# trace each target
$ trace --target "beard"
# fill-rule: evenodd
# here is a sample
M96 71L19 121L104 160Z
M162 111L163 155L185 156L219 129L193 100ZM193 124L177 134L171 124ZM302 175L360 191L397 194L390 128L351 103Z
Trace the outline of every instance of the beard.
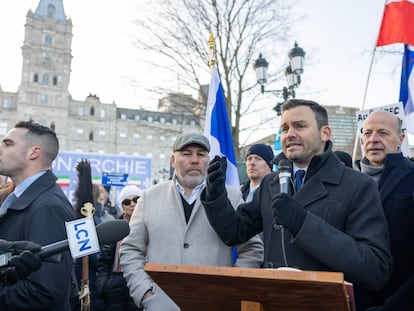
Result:
M201 174L197 175L184 174L184 176L177 176L178 181L183 185L194 188L195 187L203 183L206 177L206 176Z

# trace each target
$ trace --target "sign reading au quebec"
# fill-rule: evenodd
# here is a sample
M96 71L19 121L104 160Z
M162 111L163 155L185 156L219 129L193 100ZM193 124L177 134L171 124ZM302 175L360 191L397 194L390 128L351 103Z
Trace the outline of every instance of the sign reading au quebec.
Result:
M52 168L54 173L58 178L58 183L62 188L69 200L73 201L73 195L77 185L78 178L76 168L76 163L82 159L90 160L92 179L94 183L101 184L103 175L107 174L113 177L118 176L127 177L127 183L136 185L143 189L148 188L151 184L151 158L139 156L127 156L108 154L104 154L80 152L73 152L61 151L53 163ZM111 185L116 187L115 191L119 192L123 184L121 179L119 179L120 183Z

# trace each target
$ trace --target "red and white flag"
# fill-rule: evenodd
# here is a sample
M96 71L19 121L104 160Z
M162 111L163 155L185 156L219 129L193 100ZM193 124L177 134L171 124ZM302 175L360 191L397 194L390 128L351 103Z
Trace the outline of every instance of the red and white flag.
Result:
M385 7L381 26L376 46L382 46L397 43L403 43L411 45L414 45L414 1L408 0L389 0Z

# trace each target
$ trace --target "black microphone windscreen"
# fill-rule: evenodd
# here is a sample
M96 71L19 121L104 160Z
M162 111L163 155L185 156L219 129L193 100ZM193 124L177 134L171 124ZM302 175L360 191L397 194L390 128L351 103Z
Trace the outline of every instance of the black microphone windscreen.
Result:
M283 159L279 161L278 168L279 171L282 171L291 173L292 171L292 165L290 161L286 159Z
M102 223L96 226L97 235L100 243L103 244L111 244L116 242L122 239L129 234L130 230L128 222L124 220L118 219L113 219L115 220L110 220Z

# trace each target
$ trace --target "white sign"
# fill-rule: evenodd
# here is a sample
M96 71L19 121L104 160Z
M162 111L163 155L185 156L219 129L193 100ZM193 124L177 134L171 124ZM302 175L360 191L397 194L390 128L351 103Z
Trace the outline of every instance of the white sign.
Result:
M77 258L89 255L100 251L99 243L94 222L93 217L85 217L69 222L65 222L70 251L73 258Z
M402 153L406 156L410 156L410 151L407 134L406 128L405 121L404 109L401 103L397 103L395 104L389 105L372 108L365 110L356 111L357 124L358 128L358 140L360 145L362 156L364 156L364 150L361 138L361 136L363 129L363 124L365 120L371 112L380 110L384 110L394 114L398 116L402 121L402 130L405 135L404 141L401 146Z

